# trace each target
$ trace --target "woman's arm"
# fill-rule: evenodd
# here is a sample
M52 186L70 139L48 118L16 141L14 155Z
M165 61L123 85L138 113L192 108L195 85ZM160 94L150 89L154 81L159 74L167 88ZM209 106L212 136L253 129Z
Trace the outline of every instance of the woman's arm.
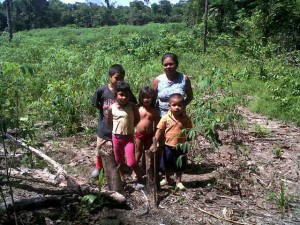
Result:
M156 77L152 83L152 88L154 91L157 96L158 88L158 80Z
M191 85L191 82L188 76L185 76L186 83L185 92L186 93L185 104L188 105L193 99L193 93Z

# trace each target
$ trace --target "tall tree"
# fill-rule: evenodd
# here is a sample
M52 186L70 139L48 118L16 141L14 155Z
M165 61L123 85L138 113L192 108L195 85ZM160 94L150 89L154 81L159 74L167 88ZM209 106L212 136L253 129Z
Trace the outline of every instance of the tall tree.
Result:
M136 25L143 25L151 21L150 12L151 11L149 7L145 5L143 1L135 1L130 3L130 11L129 20L129 24Z
M161 10L162 14L166 16L170 16L170 15L172 11L172 7L171 3L167 0L161 0L159 3Z
M207 37L207 28L208 12L208 7L209 1L207 0L205 0L204 15L204 26L203 30L204 28L203 37L203 51L204 55L206 53Z
M12 24L12 13L11 0L6 0L7 8L7 22L9 37L9 41L11 41L13 37Z

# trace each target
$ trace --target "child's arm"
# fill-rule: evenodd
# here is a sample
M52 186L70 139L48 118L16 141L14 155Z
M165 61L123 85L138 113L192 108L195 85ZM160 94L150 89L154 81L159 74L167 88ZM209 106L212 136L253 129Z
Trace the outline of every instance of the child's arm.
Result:
M132 105L134 116L134 127L137 127L135 126L139 123L140 119L140 116L138 106L137 106L133 104Z
M129 102L134 103L132 104L137 104L137 100L133 93L132 92L130 88L129 98Z
M101 110L102 108L101 99L102 95L102 91L101 89L97 89L94 94L92 98L92 105L98 109Z
M157 129L155 134L155 138L158 145L160 144L160 141L164 134L164 131L160 129ZM153 143L149 150L153 152L155 148L153 145ZM158 147L157 145L156 147Z
M155 111L154 118L154 129L155 127L154 131L155 131L160 120L161 119L160 116L159 110L156 109Z
M111 129L113 128L113 121L112 114L112 110L111 106L110 106L107 112L108 113L107 116L107 120L108 124Z

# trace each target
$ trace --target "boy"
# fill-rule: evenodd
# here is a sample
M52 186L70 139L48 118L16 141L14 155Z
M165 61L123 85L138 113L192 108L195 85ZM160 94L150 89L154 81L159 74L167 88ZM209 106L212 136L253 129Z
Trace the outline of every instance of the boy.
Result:
M175 93L170 96L169 103L169 110L167 114L163 116L157 126L157 130L155 136L158 143L165 137L165 145L163 149L163 153L161 159L160 166L165 172L165 178L160 183L160 187L172 183L171 176L174 171L175 173L176 188L182 191L187 190L181 182L182 172L186 164L186 158L185 156L187 152L183 152L183 149L178 148L177 144L184 143L187 139L185 133L181 131L194 127L193 126L190 117L186 116L184 98L180 93ZM180 168L176 165L176 161L180 156L182 161L182 165Z
M92 99L92 105L98 109L99 109L99 119L97 136L96 157L96 167L92 173L90 177L97 178L100 170L102 168L102 164L101 155L113 155L112 144L112 133L111 129L108 124L107 119L107 113L109 108L115 101L115 86L118 81L123 81L125 76L125 71L123 67L119 64L115 64L110 67L109 72L109 84L101 87L96 90ZM130 102L137 103L135 96L130 92ZM108 173L110 171L105 171Z

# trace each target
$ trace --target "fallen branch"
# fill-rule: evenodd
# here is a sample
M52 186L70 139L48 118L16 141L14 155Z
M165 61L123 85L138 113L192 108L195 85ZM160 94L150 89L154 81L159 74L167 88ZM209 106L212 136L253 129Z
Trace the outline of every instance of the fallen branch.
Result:
M243 222L235 221L222 217L219 216L211 213L195 206L192 206L202 212L215 218L229 222L234 224L245 225L255 225L252 223L247 223Z
M42 158L49 163L54 167L55 171L57 171L57 178L59 181L67 179L66 178L66 171L64 170L62 165L58 163L54 160L39 150L28 145L21 141L16 139L16 138L9 134L5 133L4 136L9 139L15 142L19 145L27 149L33 153L37 155Z
M0 158L2 159L6 158L5 157L9 159L13 158L17 158L17 159L22 157L24 155L22 154L7 154L7 156L3 155L5 154L0 154Z
M74 192L83 194L84 193L99 193L99 192L98 189L93 189L83 185L79 185L74 177L68 176L64 169L62 165L58 163L48 156L39 150L27 145L21 141L16 139L16 138L6 133L5 132L4 136L9 139L14 141L19 145L27 149L45 160L51 164L57 172L56 176L49 173L47 173L48 178L46 179L50 179L54 182L49 182L53 184L59 183L59 187L63 187L73 193L75 193ZM117 202L121 204L125 202L126 202L126 198L121 194L119 192L102 190L100 193L101 194L106 197L110 198ZM32 177L36 179L41 179L44 181L46 180L41 178L43 178L43 174L47 174L44 172L42 172L33 176L33 174L27 171L31 171L29 169L25 169L23 174L22 175L22 176L27 175Z
M55 186L57 186L59 182L56 179L55 180L56 176L48 172L35 169L30 169L26 168L16 169L10 168L10 174L9 174L11 178L19 179L24 180L28 180L28 181L44 183L49 184ZM0 170L0 175L6 177L5 171Z
M80 202L78 196L64 195L62 196L57 196L41 197L37 197L28 199L24 199L16 200L14 203L14 205L16 212L27 210L25 211L31 211L37 209L52 207L57 207L69 204L70 203L76 201L76 202ZM1 205L1 211L5 212L5 210L12 211L13 207L11 203L8 203L6 210L3 205Z
M100 194L104 196L112 199L117 202L117 203L122 204L126 202L126 200L125 196L124 196L121 194L117 192L106 190L102 190L101 192L100 190Z

